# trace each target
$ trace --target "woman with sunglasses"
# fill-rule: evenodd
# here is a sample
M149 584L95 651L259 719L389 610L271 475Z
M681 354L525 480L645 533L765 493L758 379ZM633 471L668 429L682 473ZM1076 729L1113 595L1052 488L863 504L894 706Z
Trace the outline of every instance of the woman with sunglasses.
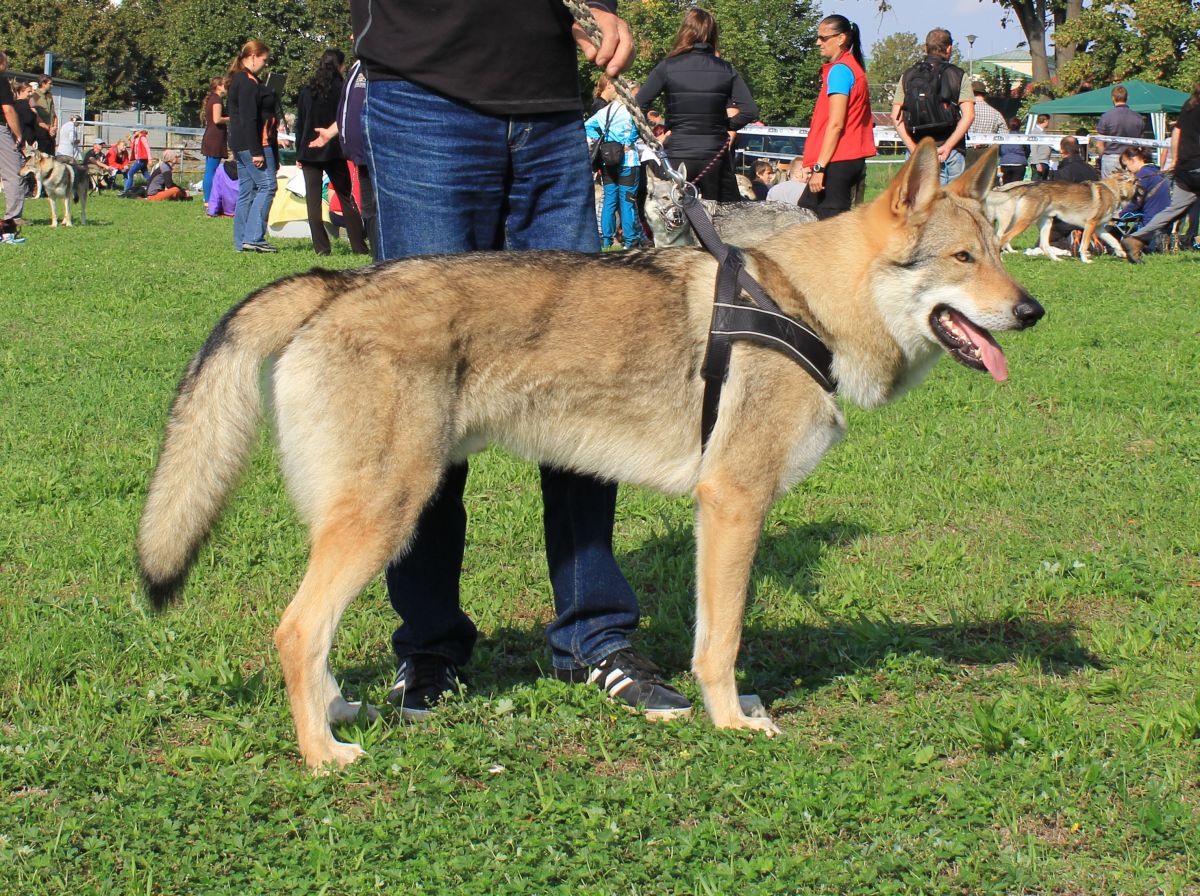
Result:
M807 190L799 206L811 209L821 220L848 210L858 188L865 180L865 159L875 155L869 93L858 26L841 15L830 15L819 22L817 38L819 52L827 61L821 72L821 86L804 152L804 166L811 171Z

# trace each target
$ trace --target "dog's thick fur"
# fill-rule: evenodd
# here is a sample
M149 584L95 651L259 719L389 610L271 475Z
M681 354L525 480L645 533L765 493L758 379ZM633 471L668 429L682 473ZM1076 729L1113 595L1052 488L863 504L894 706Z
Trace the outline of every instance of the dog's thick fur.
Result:
M22 178L32 173L37 181L39 194L45 194L50 206L51 227L58 227L57 201L61 201L63 208L63 224L68 227L72 226L71 200L80 202L80 224L87 225L86 206L90 183L86 167L81 164L75 165L63 162L51 155L42 152L32 145L25 144L25 160L20 170Z
M725 242L740 246L763 241L778 231L794 224L815 222L817 217L809 210L778 202L759 202L755 201L724 203L702 201L713 222L718 233ZM700 245L682 210L673 199L674 182L657 176L648 168L647 196L645 206L645 216L657 248ZM686 167L681 165L681 171L686 177Z
M352 762L363 750L333 738L329 723L356 715L326 664L335 630L348 604L391 559L405 552L419 515L449 464L495 440L524 458L696 499L698 609L693 666L710 719L718 727L777 731L769 719L748 717L740 707L734 675L749 575L765 514L775 499L810 472L846 429L838 401L784 355L747 342L735 345L715 429L705 452L700 445L702 366L712 311L716 263L704 250L684 249L585 255L560 252L482 253L408 259L353 272L314 271L263 287L228 312L190 364L179 387L140 525L137 553L150 598L160 608L176 595L251 451L261 410L260 367L274 357L270 383L282 467L294 501L310 529L312 548L307 572L275 635L302 754L311 767ZM875 203L823 222L787 229L745 251L749 269L785 311L811 324L830 348L840 395L868 409L883 405L920 381L943 353L1004 379L1004 355L985 329L1018 330L1034 324L1044 311L1004 270L981 201L995 170L994 150L946 189L939 186L935 145L927 140Z
M1009 184L991 191L985 199L985 208L995 222L1002 249L1012 252L1011 240L1036 222L1040 230L1039 245L1044 255L1057 262L1059 253L1050 246L1050 235L1055 217L1083 231L1080 247L1080 260L1089 264L1093 237L1098 237L1111 247L1118 256L1125 257L1125 252L1116 238L1105 230L1105 226L1122 205L1133 197L1137 184L1136 178L1127 172L1118 172L1100 181L1081 183L1050 181Z

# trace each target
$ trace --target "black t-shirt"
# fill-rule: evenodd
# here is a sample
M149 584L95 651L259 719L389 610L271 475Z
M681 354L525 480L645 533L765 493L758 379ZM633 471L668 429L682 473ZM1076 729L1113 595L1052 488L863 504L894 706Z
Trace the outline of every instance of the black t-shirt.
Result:
M1085 162L1077 156L1069 156L1063 158L1052 179L1056 181L1063 181L1075 183L1080 183L1099 180L1100 176L1094 167Z
M38 137L38 115L28 101L17 101L16 106L16 115L21 128L21 138L24 143L36 144Z
M16 108L16 104L9 80L4 74L0 74L0 106L11 106ZM7 120L0 112L0 125L7 126ZM13 135L15 137L20 135Z
M406 79L488 114L505 115L579 110L581 106L576 66L576 45L571 32L573 19L561 0L425 0L419 4L406 0L351 0L352 30L357 36L354 52L363 61L369 80ZM615 13L616 0L590 0L589 4Z
M1190 108L1181 112L1175 126L1180 130L1179 156L1175 163L1176 167L1190 169L1200 167L1200 102Z

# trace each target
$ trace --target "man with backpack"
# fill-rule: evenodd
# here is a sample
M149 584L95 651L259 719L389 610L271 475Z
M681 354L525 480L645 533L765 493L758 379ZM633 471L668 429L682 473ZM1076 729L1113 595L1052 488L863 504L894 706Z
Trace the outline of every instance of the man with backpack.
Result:
M926 58L905 71L896 87L892 108L892 117L900 136L911 153L920 140L930 136L937 142L941 184L947 183L965 170L966 136L974 119L975 101L973 90L962 69L949 62L952 52L952 36L946 29L934 28L926 37Z

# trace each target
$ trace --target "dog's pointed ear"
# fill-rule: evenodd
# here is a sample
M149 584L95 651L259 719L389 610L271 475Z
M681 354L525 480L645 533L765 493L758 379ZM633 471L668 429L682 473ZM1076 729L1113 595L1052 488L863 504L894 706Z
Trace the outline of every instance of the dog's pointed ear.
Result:
M941 193L937 147L932 139L925 137L893 180L885 195L891 212L897 217L922 219L927 215L934 202Z
M982 201L995 182L998 156L998 146L992 146L969 168L946 187L947 192L966 198Z

